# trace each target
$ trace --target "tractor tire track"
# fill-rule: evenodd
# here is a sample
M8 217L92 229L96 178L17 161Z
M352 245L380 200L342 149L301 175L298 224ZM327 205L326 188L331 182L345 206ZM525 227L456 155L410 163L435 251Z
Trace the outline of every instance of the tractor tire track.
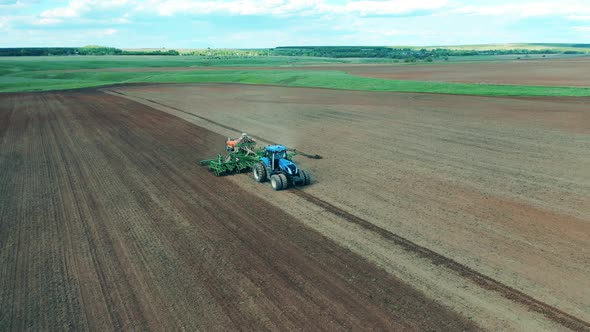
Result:
M549 319L563 326L576 331L590 331L590 323L578 318L550 305L535 299L528 295L478 272L448 257L446 257L376 225L364 219L358 217L334 205L304 191L296 188L292 193L321 208L347 221L379 235L383 238L392 242L410 252L415 253L424 258L431 260L433 264L447 268L457 273L463 277L473 282L482 288L496 292L508 299L527 307L532 311L542 314Z
M182 113L205 121L225 129L231 130L238 133L243 133L240 129L229 126L194 113L188 112L184 110L171 106L164 104L154 100L135 96L132 97L144 100L164 107L169 108ZM295 149L289 149L297 152L297 154L304 156L311 159L322 159L323 157L317 154L312 154L302 151ZM279 144L279 143L273 141L262 137L257 135L248 135L261 141L264 141L274 145ZM118 91L105 89L105 91L120 95L127 98L128 97L125 93Z

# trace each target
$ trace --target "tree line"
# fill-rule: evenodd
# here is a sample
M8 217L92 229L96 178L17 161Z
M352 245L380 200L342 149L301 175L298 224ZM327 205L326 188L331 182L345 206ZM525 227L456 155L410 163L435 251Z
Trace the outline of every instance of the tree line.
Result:
M0 48L0 56L65 56L88 55L179 55L179 52L175 50L167 50L145 51L138 50L130 51L122 50L117 48L100 46L86 46L84 47L42 47L8 48Z
M250 57L257 56L303 56L337 58L372 58L402 60L406 62L423 61L432 61L436 59L448 60L450 56L504 55L563 54L583 54L584 52L572 50L540 49L535 50L527 49L499 49L477 50L440 48L428 49L384 47L352 46L287 46L267 49L215 49L197 50L183 53L182 55L216 58ZM86 46L84 47L41 47L19 48L0 48L0 56L53 56L98 55L181 55L177 50L124 50L112 47L98 46Z
M280 56L308 56L319 57L342 58L386 58L402 60L411 59L426 60L430 59L445 58L452 56L498 55L541 54L556 54L560 53L573 54L581 54L584 52L574 51L567 51L563 52L556 50L547 49L543 50L515 49L466 50L458 50L442 48L427 49L378 47L358 47L320 46L298 47L286 46L288 47L278 47L271 50L269 54Z

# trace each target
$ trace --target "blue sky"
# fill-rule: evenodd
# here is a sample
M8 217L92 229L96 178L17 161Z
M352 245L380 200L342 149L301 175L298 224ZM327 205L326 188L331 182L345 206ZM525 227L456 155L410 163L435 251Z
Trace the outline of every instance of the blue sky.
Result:
M33 0L0 0L0 47L105 45L125 48L154 47L179 48L255 48L296 45L443 45L527 42L557 42L590 43L590 0L532 1L481 0L477 1L457 0L360 0L233 0L211 1L183 0L71 0L55 1Z

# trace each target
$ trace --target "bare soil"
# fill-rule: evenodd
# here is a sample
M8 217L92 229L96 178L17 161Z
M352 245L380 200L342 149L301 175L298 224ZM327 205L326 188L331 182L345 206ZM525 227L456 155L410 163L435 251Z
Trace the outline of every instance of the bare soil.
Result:
M216 154L223 145L224 137L167 114L122 98L88 90L83 92L2 94L0 101L0 330L109 330L113 329L196 330L262 329L283 330L299 329L310 330L478 330L472 322L430 299L421 292L310 228L272 204L197 166L196 161ZM216 87L212 91L225 92Z
M323 89L289 88L240 85L204 84L200 85L159 85L116 89L121 93L172 107L187 114L197 114L199 122L221 132L233 128L324 157L320 161L300 157L299 163L312 171L316 180L305 192L387 231L400 236L545 303L586 321L590 320L590 197L590 115L587 109L589 98L508 98L342 91ZM325 216L305 216L320 222ZM216 129L215 123L223 123L226 128ZM353 243L357 239L349 238L342 242Z
M531 85L554 86L569 86L586 87L590 86L590 58L576 58L570 59L522 60L495 62L450 63L446 64L412 65L368 65L349 68L343 66L338 69L347 71L353 75L387 79L429 81L454 82L485 84Z

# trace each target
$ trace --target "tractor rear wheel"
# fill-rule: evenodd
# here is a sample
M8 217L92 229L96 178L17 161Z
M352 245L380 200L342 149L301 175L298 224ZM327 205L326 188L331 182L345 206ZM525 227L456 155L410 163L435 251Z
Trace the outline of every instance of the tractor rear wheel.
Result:
M303 170L300 170L299 172L299 176L301 180L303 185L309 185L311 182L311 178L309 174Z
M262 163L258 163L254 165L253 170L253 175L256 182L263 182L267 179L266 168L264 164Z
M282 174L276 174L271 176L270 180L272 188L276 191L278 191L286 188L287 186L287 181L286 177Z

